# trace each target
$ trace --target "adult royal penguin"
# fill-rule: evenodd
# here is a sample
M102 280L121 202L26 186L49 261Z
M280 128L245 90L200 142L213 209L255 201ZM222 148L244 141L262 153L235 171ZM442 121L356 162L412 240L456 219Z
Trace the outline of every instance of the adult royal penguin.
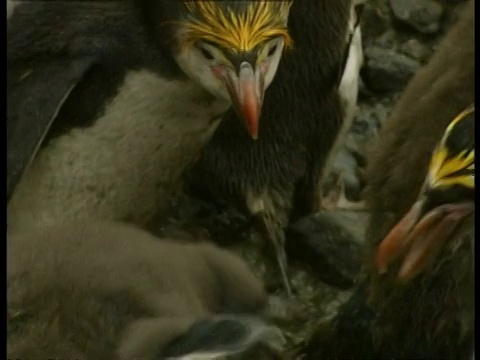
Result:
M475 75L474 52L474 1L468 1L459 19L443 39L427 65L416 74L397 103L370 155L366 174L367 184L365 195L366 204L372 213L366 233L367 249L365 275L348 302L341 307L335 318L322 324L306 349L307 359L329 358L334 359L354 358L385 359L391 358L416 359L471 359L474 347L475 290L474 271L475 131L474 81Z
M61 222L74 218L130 219L141 224L145 222L164 205L168 196L178 188L180 175L208 140L219 123L222 114L232 105L235 110L243 135L256 137L263 96L273 79L283 53L291 44L287 23L291 1L237 1L213 2L127 0L123 1L38 1L9 4L7 26L7 102L7 167L8 225L11 231L23 226Z
M293 47L284 55L272 85L265 94L258 132L258 139L254 140L245 132L234 111L229 111L226 115L190 173L188 182L190 193L207 201L213 201L223 206L232 206L253 218L256 228L266 238L279 265L286 292L291 292L287 274L284 228L291 218L311 212L317 207L317 189L324 163L341 127L343 116L342 105L338 90L342 72L345 64L344 57L347 48L349 19L353 3L349 0L301 0L292 3L288 25Z

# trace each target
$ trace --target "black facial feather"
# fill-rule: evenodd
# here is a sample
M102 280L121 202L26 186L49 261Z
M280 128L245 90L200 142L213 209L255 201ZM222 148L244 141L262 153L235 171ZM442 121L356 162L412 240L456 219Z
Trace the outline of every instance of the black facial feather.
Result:
M457 124L453 127L451 131L446 138L445 146L448 150L449 156L454 156L468 149L475 149L475 130L474 132L475 124L475 112L469 114Z

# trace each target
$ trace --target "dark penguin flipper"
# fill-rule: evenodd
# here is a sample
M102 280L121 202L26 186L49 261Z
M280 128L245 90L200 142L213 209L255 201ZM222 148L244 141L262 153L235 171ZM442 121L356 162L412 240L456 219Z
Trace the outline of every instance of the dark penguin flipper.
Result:
M9 200L22 175L35 156L40 146L57 115L59 110L70 93L83 76L87 72L94 62L93 56L75 59L64 59L37 64L18 66L9 66L7 76L7 201Z

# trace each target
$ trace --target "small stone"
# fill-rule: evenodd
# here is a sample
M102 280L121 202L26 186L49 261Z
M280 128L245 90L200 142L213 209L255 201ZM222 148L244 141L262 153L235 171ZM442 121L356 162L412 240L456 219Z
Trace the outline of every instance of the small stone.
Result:
M444 11L444 7L440 4L432 0L389 0L390 6L392 10L394 17L401 22L413 28L419 32L425 34L436 34L440 29L441 21Z
M377 92L392 92L401 91L406 85L410 79L420 67L419 62L404 55L388 49L384 49L373 45L365 49L365 66L362 73L363 79L370 90Z
M428 47L419 42L417 39L411 38L413 39L408 40L401 45L400 50L402 53L407 55L422 62L423 62L430 56L431 52Z
M338 212L334 211L312 214L297 220L286 228L287 243L286 241L287 253L301 263L308 263L315 274L326 284L345 290L351 288L355 283L361 267L361 246L366 222L342 221L347 212Z
M362 101L366 101L371 98L372 98L374 94L371 92L365 84L362 78L362 77L359 78L358 89L358 103L361 103Z
M364 6L360 22L362 34L362 40L364 44L369 44L371 40L376 38L391 27L390 21L391 22L389 14L388 7L382 11L380 7L372 5L367 2Z
M397 33L394 30L390 29L374 40L373 45L375 45L382 48L389 49L394 49L397 45L398 41L397 37L398 37Z

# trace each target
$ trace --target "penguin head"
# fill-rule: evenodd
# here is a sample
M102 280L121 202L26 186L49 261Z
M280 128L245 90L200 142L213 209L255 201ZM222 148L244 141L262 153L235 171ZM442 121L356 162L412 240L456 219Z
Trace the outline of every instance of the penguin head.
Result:
M425 269L427 265L431 263L447 240L453 237L463 220L473 214L475 202L475 107L471 105L455 117L447 127L440 141L435 148L431 156L426 178L417 201L403 218L390 232L380 245L376 257L377 268L383 273L388 263L410 246L399 274L399 279L404 282L408 282Z
M274 78L284 50L290 47L292 41L287 28L287 23L292 1L183 1L184 9L181 21L175 22L174 38L175 36L174 57L181 69L191 78L195 80L217 98L223 98L231 102L238 115L243 121L252 138L256 139L258 135L258 123L261 112L264 94Z

